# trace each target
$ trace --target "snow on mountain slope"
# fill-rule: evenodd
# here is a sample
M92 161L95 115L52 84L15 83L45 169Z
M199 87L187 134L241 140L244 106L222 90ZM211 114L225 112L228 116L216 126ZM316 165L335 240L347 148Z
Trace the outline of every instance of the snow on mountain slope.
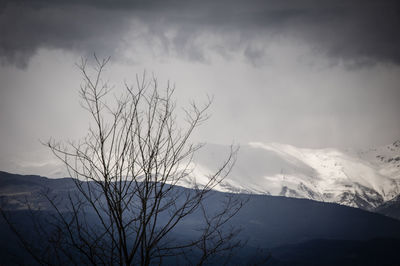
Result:
M393 198L400 193L400 140L387 146L362 151L331 149L309 149L299 148L289 145L273 143L265 144L256 142L241 146L236 163L231 173L217 189L222 191L245 192L302 198L306 198L320 201L333 202L365 209L372 209ZM204 182L205 176L216 170L226 157L229 151L228 147L217 145L208 145L193 159L197 170L192 174L200 184Z

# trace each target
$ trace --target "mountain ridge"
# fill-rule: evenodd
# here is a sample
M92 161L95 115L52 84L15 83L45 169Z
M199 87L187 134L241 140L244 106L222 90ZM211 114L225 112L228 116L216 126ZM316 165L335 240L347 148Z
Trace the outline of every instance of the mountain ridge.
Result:
M233 226L242 230L238 236L248 244L236 254L235 264L242 265L248 265L248 259L254 258L258 260L267 258L269 254L273 254L267 265L358 265L359 260L364 265L381 265L382 260L369 262L373 259L379 259L379 256L385 256L385 260L393 264L400 262L395 249L400 246L400 221L378 214L356 208L330 203L321 202L302 198L300 199L281 196L255 195L244 195L237 193L236 197L244 197L246 203L242 209L235 215L227 226ZM32 210L36 217L46 218L51 216L51 206L45 204L46 198L40 198L40 193L45 192L50 197L56 195L60 199L68 197L69 192L74 193L73 180L69 178L63 179L49 179L45 177L31 175L25 176L0 172L0 195L2 203L12 203L6 211L21 230L33 239L34 243L39 243L32 222ZM0 215L0 235L4 236L0 241L0 264L11 265L32 265L32 258L20 247L18 240ZM180 223L173 238L191 237L204 222L197 211ZM204 205L212 211L225 199L226 193L211 190L209 196L205 198ZM32 209L21 208L23 203L19 205L13 204L19 199L28 200ZM179 192L188 188L176 187ZM14 183L2 182L13 179ZM371 251L380 250L379 255ZM387 250L381 247L393 247ZM90 218L90 211L85 214ZM347 261L350 255L352 260ZM313 251L318 247L318 252ZM171 265L176 265L171 261Z
M331 148L321 149L314 149L298 148L291 145L275 143L266 144L257 142L252 142L241 147L236 164L227 178L218 190L228 192L241 192L301 198L306 198L319 201L336 203L368 210L372 210L400 194L400 141L396 141L392 144L376 148L360 150L343 150ZM220 145L211 144L206 146L194 159L193 167L199 169L194 172L193 177L199 177L200 182L209 174L218 169L218 161L222 161L228 149ZM183 186L190 186L189 182Z

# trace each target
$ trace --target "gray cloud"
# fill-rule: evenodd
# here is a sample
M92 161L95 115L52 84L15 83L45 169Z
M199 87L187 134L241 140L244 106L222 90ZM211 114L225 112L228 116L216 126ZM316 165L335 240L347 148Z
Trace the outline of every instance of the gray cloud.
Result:
M266 53L259 47L254 49L252 42L263 36L290 36L309 43L313 49L334 59L352 62L354 67L379 62L400 63L400 36L397 31L400 25L400 3L396 1L379 1L375 0L357 1L287 1L268 0L236 1L202 1L154 0L150 1L134 0L130 1L124 0L111 1L105 0L64 1L36 0L38 1L20 0L16 1L2 1L0 5L0 56L5 63L12 63L22 66L26 64L31 56L40 48L63 49L88 53L98 52L113 55L118 53L117 46L131 27L132 19L139 20L147 27L145 33L136 37L147 39L150 45L155 41L162 44L164 53L174 53L189 60L200 61L207 61L207 54L211 48L195 42L205 32L210 32L227 38L220 44L226 49L219 49L220 53L240 52L256 66L261 64L259 55ZM171 37L165 33L171 28L177 33ZM230 33L239 35L234 41L227 37ZM135 39L130 45L135 46ZM218 51L218 47L214 47L214 51Z
M83 53L97 51L107 53L112 53L115 48L114 44L120 37L126 28L127 24L125 20L126 16L120 16L117 11L111 13L104 10L91 7L76 7L72 6L60 7L30 7L15 5L9 5L0 13L0 24L2 34L0 41L0 55L8 62L12 62L20 66L24 66L32 55L40 48L53 49L62 49L75 51L79 51Z

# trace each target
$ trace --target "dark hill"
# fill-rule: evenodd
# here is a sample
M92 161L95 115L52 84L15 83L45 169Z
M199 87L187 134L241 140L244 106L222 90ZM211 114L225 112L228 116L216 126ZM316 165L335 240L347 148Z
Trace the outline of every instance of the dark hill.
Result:
M317 247L323 249L322 253L341 246L340 241L345 241L349 246L353 246L362 257L363 246L372 249L377 238L381 241L393 241L399 247L400 231L400 221L375 213L336 204L319 202L304 199L259 195L236 194L236 196L248 201L238 214L230 221L232 225L243 228L240 237L249 243L239 256L243 258L257 249L265 256L271 248L274 256L269 263L281 263L275 265L292 265L285 264L285 256L297 259L296 254L301 254L305 256ZM8 204L7 211L11 214L16 213L16 217L26 223L27 216L21 205L15 204L19 200L27 200L33 205L37 204L43 207L42 211L49 207L40 195L44 191L62 196L74 190L73 182L70 178L60 179L49 179L37 176L24 176L0 172L0 194L2 202ZM174 233L181 238L190 237L202 223L199 213L194 213L185 220ZM0 246L2 247L0 264L7 264L10 254L17 249L15 244L2 236ZM227 194L219 192L213 192L204 202L209 212L215 210ZM12 236L7 226L2 219L0 223L2 235ZM337 251L346 258L346 250ZM178 187L177 190L187 190L187 188ZM315 238L327 242L316 242ZM378 251L384 254L384 250ZM284 250L290 252L285 254ZM10 251L6 251L9 246Z

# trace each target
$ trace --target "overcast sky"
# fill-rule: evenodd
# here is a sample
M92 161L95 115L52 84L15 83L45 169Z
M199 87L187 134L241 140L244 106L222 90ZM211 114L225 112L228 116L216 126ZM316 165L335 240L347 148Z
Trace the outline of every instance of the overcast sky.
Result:
M161 85L169 80L175 84L178 104L184 106L191 98L202 103L208 94L214 96L211 119L194 136L195 141L229 144L233 141L244 144L251 141L288 143L296 146L317 148L330 147L371 147L390 143L400 138L400 1L345 0L329 1L242 0L203 1L157 0L36 0L0 0L0 170L57 176L56 162L51 155L38 141L53 137L57 139L78 139L85 135L88 126L87 117L79 104L78 88L82 80L75 63L82 57L90 57L94 52L100 57L112 56L105 76L118 88L125 81L133 84L136 74L146 71L157 76Z

